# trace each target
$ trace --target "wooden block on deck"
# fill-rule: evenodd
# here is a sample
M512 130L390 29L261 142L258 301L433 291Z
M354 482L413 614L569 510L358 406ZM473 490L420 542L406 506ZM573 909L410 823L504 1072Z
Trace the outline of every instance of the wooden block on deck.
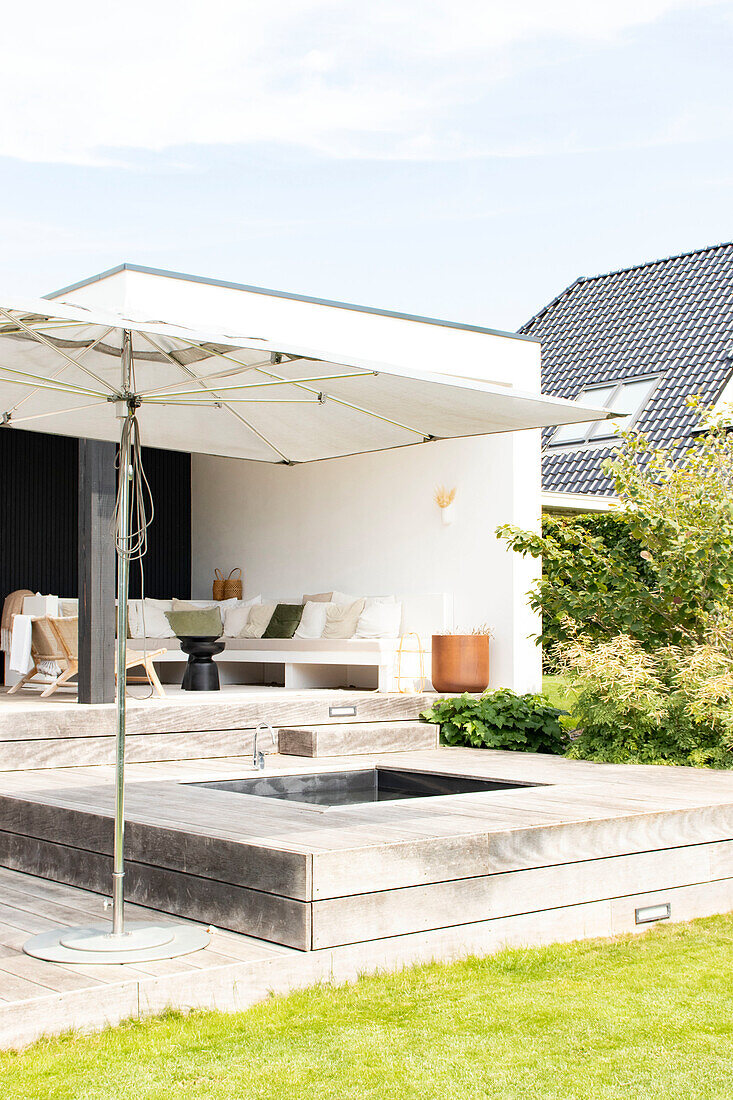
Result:
M405 721L303 726L296 728L279 728L279 750L281 754L315 758L320 757L368 754L433 749L438 747L438 727L425 723Z

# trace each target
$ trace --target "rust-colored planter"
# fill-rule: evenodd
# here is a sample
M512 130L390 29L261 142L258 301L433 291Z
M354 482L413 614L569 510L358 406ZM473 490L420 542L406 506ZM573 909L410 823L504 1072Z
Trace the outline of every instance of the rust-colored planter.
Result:
M435 690L442 693L483 692L489 684L489 635L432 635L432 682Z

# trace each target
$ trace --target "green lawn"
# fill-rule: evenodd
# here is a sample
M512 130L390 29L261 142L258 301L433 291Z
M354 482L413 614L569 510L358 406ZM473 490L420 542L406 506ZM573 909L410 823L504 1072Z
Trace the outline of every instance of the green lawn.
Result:
M492 958L409 969L395 975L369 977L340 988L322 987L265 1002L240 1015L197 1013L129 1024L94 1036L45 1041L18 1055L0 1055L0 1088L3 1100L34 1098L61 1100L209 1100L214 1098L340 1100L471 1100L475 1098L563 1100L701 1100L731 1097L733 1076L733 914L686 924L661 926L643 936L505 952Z
M557 675L543 675L542 680L542 692L549 698L552 705L565 709L569 707L571 696L564 677Z

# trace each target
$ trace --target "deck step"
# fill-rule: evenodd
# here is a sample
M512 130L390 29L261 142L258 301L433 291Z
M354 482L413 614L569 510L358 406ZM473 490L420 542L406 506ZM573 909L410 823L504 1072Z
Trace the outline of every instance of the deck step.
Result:
M281 754L315 758L330 756L355 755L428 749L438 747L438 727L427 723L404 721L299 726L279 728L279 750Z

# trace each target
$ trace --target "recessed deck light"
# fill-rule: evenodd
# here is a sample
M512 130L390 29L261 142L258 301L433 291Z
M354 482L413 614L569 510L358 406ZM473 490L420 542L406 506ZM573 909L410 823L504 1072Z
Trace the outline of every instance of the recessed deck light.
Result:
M671 903L661 903L659 904L637 908L635 910L635 921L636 925L671 919Z

